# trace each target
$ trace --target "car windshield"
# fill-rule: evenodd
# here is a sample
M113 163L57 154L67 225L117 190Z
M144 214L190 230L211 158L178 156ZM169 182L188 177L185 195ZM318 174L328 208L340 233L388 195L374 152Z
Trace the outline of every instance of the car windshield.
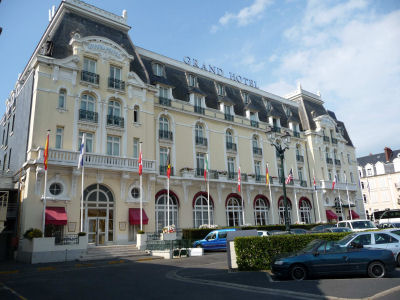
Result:
M352 225L353 229L361 229L376 228L374 224L370 221L355 221L351 223L353 224Z
M321 240L314 240L310 242L306 247L301 250L304 252L311 252L314 248L315 250L315 247L321 243Z
M337 242L338 244L342 246L346 245L349 241L353 239L356 234L351 234L347 236Z

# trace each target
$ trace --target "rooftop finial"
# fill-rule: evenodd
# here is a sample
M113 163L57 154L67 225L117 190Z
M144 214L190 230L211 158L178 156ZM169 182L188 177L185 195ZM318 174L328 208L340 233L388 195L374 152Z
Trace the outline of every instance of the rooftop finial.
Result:
M122 16L125 20L126 22L127 20L127 16L128 18L127 14L127 10L124 9L122 12Z

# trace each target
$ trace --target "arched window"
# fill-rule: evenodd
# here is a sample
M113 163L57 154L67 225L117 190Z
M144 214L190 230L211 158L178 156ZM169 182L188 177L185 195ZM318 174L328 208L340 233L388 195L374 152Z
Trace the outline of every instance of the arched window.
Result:
M258 137L255 135L253 135L252 139L252 143L253 149L256 148L258 148L259 143L258 142Z
M66 91L65 89L61 89L59 92L58 103L58 108L65 109L66 105Z
M236 197L232 196L228 198L226 206L227 226L239 226L243 224L242 215L242 211L241 200Z
M330 148L326 147L326 157L327 159L330 158L330 154L329 149Z
M285 224L285 220L284 215L285 208L283 196L281 197L280 198L278 203L279 221L280 224ZM292 206L291 202L289 198L287 198L288 210L288 218L291 222L291 214Z
M95 98L92 96L88 94L83 94L81 97L80 107L79 114L79 120L91 121L92 122L97 122L97 113L95 113Z
M213 202L210 197L210 202L208 206L207 195L208 194L202 193L199 195L194 199L193 212L194 227L197 228L204 224L208 224L208 208L209 206L210 214L210 225L214 224L214 219Z
M168 132L169 130L169 121L167 117L165 116L161 116L159 120L159 129L161 133L161 131L164 132Z
M198 123L195 126L195 132L196 140L199 139L199 140L204 138L204 129L202 124Z
M300 220L302 223L309 224L311 223L311 208L312 208L311 204L309 200L305 198L301 198L299 202L300 202L299 204Z
M139 112L140 110L139 106L135 105L134 107L133 114L133 122L135 123L139 123Z
M227 144L232 144L233 142L233 136L231 131L229 130L227 130L226 133L226 140Z
M108 117L120 117L121 115L121 106L119 102L114 100L110 100L108 104Z
M168 203L169 202L169 225L175 225L175 228L178 228L178 200L175 194L170 191L169 200L167 203L167 191L163 191L163 192L156 195L155 211L156 217L156 232L161 232L163 228L168 225Z
M299 144L297 144L296 147L296 156L298 157L302 155L301 145Z
M256 225L267 225L269 222L268 213L269 215L269 203L267 199L263 197L256 197L255 201L254 202L254 216Z

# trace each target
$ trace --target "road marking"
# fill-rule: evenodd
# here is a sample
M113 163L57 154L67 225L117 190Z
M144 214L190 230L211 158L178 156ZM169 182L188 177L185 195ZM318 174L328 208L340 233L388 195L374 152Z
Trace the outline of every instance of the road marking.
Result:
M19 270L13 270L11 271L0 271L0 275L7 274L14 274L19 273Z
M38 267L37 270L40 271L51 271L56 270L56 268L52 266L47 266L49 267Z
M27 300L27 299L18 293L14 290L5 285L6 284L0 283L1 288L10 292L16 296L20 299L23 300Z
M114 261L109 261L108 264L118 264L125 263L125 260L118 260Z
M150 258L145 258L137 259L136 262L141 262L155 260L163 259L160 257L148 257Z
M395 292L400 291L400 285L395 287L394 287L384 291L378 293L370 297L364 298L365 299L378 299L382 297L386 296Z

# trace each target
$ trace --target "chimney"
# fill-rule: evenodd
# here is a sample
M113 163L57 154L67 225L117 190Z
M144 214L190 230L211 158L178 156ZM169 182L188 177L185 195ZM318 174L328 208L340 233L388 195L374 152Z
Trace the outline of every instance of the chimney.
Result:
M392 150L388 147L386 147L384 148L385 154L386 162L389 162L391 158L392 154Z

